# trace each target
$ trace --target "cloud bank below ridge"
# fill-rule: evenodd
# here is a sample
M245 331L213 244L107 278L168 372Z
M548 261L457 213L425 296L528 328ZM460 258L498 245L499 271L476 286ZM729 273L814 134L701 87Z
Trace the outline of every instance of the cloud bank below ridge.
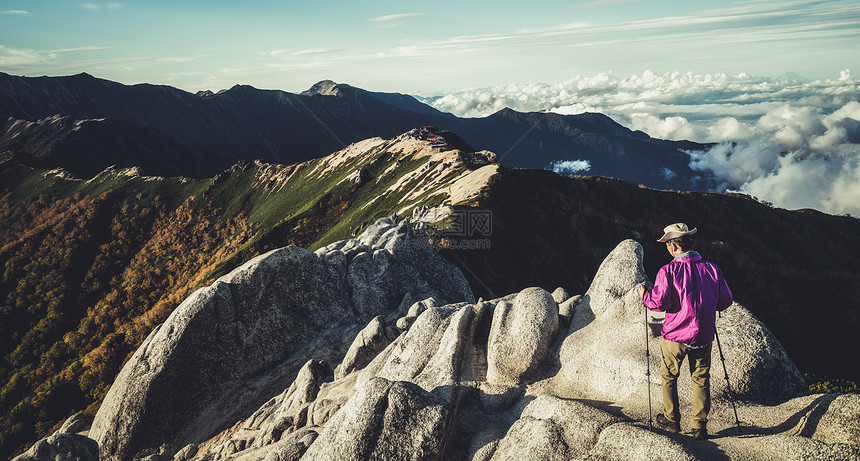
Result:
M599 112L608 115L623 125L658 138L718 143L711 150L690 153L692 169L713 172L722 182L720 190L737 190L788 209L811 208L835 214L849 213L860 217L860 83L851 71L845 70L836 78L809 82L791 73L777 78L736 75L669 72L658 74L649 71L623 79L610 72L590 77L577 77L557 84L515 84L499 87L466 90L422 99L438 109L467 117L482 117L507 107L520 111L549 111L564 114Z

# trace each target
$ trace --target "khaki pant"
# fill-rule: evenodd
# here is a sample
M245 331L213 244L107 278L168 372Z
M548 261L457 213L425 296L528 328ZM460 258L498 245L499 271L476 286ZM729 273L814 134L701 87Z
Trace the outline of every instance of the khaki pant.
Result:
M691 348L683 344L662 339L661 345L662 362L661 366L662 390L665 410L663 415L672 422L680 422L679 403L677 385L680 367L685 357L689 358L689 365L692 382L692 409L691 428L698 429L706 427L707 421L707 416L710 411L710 385L711 345L700 349Z

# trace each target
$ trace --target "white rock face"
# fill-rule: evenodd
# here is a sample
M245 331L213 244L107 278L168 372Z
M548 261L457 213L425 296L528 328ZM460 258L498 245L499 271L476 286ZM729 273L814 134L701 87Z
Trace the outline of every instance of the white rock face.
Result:
M577 295L569 298L563 302L558 304L559 311L560 323L561 323L560 327L567 329L570 325L572 319L573 313L577 304L581 301L583 295Z
M535 370L547 355L549 347L559 328L558 306L552 296L541 288L528 288L518 294L512 304L504 301L500 302L496 307L489 336L487 381L492 384L502 385L506 384L515 385Z
M286 391L278 410L279 414L295 413L295 411L304 405L313 402L316 398L321 385L330 375L330 370L325 362L310 360L301 368L295 380Z
M358 377L358 383L362 384L374 377L380 377L394 381L412 381L428 391L445 386L451 387L475 379L472 373L485 374L480 371L480 365L471 364L477 355L471 342L476 327L485 316L491 315L489 306L485 304L477 305L458 305L443 307L431 307L420 314L413 325L372 362Z
M562 287L557 287L552 293L553 298L557 304L561 304L570 298L570 294Z
M594 448L585 459L604 460L617 460L646 461L650 460L683 461L693 461L703 459L693 455L690 449L677 439L673 437L669 437L659 432L653 432L628 423L621 423L607 427L600 435L597 443Z
M68 433L58 432L37 442L26 452L14 458L14 461L98 461L99 457L99 446L95 441L85 436L72 433Z
M397 460L436 460L441 451L446 432L447 402L409 382L391 381L381 378L374 378L364 385L341 411L330 421L302 458L306 460L358 460L362 459Z
M777 404L803 394L807 391L802 375L788 357L780 343L767 328L744 307L736 303L721 313L716 322L719 337L732 390L740 399L769 404ZM711 372L712 394L721 397L728 397L725 381L725 373L720 362L719 352L715 341L712 351L712 365Z
M826 409L820 420L813 430L812 437L817 440L828 443L850 443L860 446L860 394L845 394L843 395L821 395L817 397L820 401L819 405L826 405Z
M464 302L448 303L451 296L416 266L394 270L410 247L407 232L374 227L358 240L339 242L312 255L298 252L282 257L302 259L309 268L292 269L291 276L261 280L253 272L237 272L232 286L223 281L195 294L175 318L156 330L120 374L126 395L109 403L111 419L99 413L101 439L113 444L108 458L122 458L115 453L167 454L182 446L175 459L192 456L209 461L234 460L532 460L860 459L860 396L811 395L785 400L802 393L802 380L775 337L742 306L734 304L717 321L732 385L739 394L738 411L745 432L738 438L715 346L712 364L712 392L715 397L708 428L715 437L705 442L647 427L647 392L651 392L654 415L662 408L658 368L661 316L646 312L637 291L645 281L641 247L634 241L621 242L600 267L589 290L580 297L531 287L496 300L475 302L456 288ZM163 379L177 387L194 367L215 367L198 373L214 382L194 384L217 394L224 385L281 387L253 405L231 393L217 401L222 408L245 402L240 417L207 410L224 421L219 431L210 430L196 442L182 444L202 432L197 421L183 425L166 417L181 440L135 451L130 446L160 429L122 419L131 416L146 421L147 414L116 410L126 406L164 411L163 395L153 393ZM279 326L282 337L309 334L302 346L260 333L281 317L253 316L254 307L236 308L244 302L282 313L266 299L287 297L286 291L269 292L281 283L295 289L309 269L317 278L331 272L352 285L352 303L339 310L305 307L300 311L310 319ZM288 357L248 379L234 379L248 370L243 363L220 368L203 356L198 364L188 363L203 342L197 336L217 336L220 358L253 356L258 360L291 347ZM378 284L393 284L392 274L418 278L420 283L401 285L395 297ZM689 378L681 374L682 426L689 411ZM645 341L651 349L651 382L645 382ZM248 347L231 335L267 343ZM312 329L313 322L332 322L329 330ZM121 436L105 435L108 427L124 431ZM374 311L373 303L385 303L384 311ZM252 322L259 327L246 331L243 322Z
M594 447L600 434L606 427L621 421L621 419L577 401L566 400L551 396L541 395L527 405L518 419L499 443L492 457L493 460L503 460L518 461L528 459L565 460L586 454Z
M624 400L636 392L645 392L645 308L639 296L638 287L646 278L641 262L642 250L639 244L631 240L626 240L618 245L608 256L600 266L592 284L576 306L572 316L568 334L561 348L560 355L562 367L559 377L559 385L574 394L587 394L599 399L614 401ZM659 354L659 347L652 346L651 350ZM653 338L653 332L649 331L649 338Z
M751 438L735 437L729 405L716 398L709 427L720 436L706 443L648 428L643 421L647 414L645 391L653 393L655 414L661 406L657 368L660 316L648 314L648 340L652 353L652 382L644 383L646 327L646 312L638 296L638 286L647 279L641 266L641 247L633 241L622 242L606 259L588 292L580 298L563 300L564 312L572 322L554 342L560 314L555 299L542 289L529 289L478 305L466 303L427 308L409 322L408 329L364 366L321 386L319 401L330 401L330 395L350 396L326 423L318 439L309 447L304 459L430 459L512 460L535 459L631 460L751 459L851 459L860 455L856 399L851 396L813 396L794 399L776 408L740 401L738 411ZM718 324L732 379L743 399L760 401L763 393L777 399L796 392L797 375L775 338L741 306L734 305L723 314ZM712 381L717 398L722 394L715 356ZM682 378L682 405L688 400ZM782 390L765 381L776 381Z
M645 310L637 289L646 280L642 263L642 248L636 241L628 240L619 244L602 263L592 284L574 310L568 335L561 348L560 355L562 366L556 384L566 392L574 394L588 393L595 398L618 402L647 397L649 389L655 402L662 404L659 373L660 359L660 331L662 319ZM748 310L735 303L716 322L733 390L742 399L765 403L778 403L802 394L805 387L802 377L772 334L748 311ZM711 373L711 391L714 398L728 396L716 342L713 347ZM680 399L689 402L689 372L682 372L679 381ZM649 386L645 380L646 366L645 355L646 331L650 354L651 380Z
M417 302L410 306L406 315L397 320L396 327L402 331L408 330L410 327L421 313L428 308L438 306L438 302L433 298L429 298L424 300Z
M304 362L312 359L338 363L354 337L355 325L363 325L375 315L404 315L398 309L431 296L443 302L474 301L470 288L459 270L442 259L431 249L425 237L405 221L397 223L385 218L372 226L357 240L338 242L314 254L292 245L260 256L190 296L146 340L120 372L94 420L90 434L99 443L102 459L128 459L150 455L171 456L181 447L209 439L283 390Z
M85 431L89 431L93 421L93 417L85 415L81 413L77 413L67 419L56 433L80 433Z
M336 368L334 373L335 379L340 379L355 370L364 368L374 357L396 337L396 333L391 328L387 328L384 321L380 315L373 318L369 324L362 330L359 333L351 345L340 365Z

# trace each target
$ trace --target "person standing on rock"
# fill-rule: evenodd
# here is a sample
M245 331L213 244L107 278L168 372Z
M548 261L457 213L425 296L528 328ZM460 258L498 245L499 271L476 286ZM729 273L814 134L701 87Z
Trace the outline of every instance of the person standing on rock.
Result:
M707 417L710 410L710 370L712 345L716 332L716 313L730 307L733 301L732 294L720 269L714 264L703 260L699 253L692 250L692 235L697 232L697 228L689 229L685 223L675 223L664 228L664 234L657 242L664 242L673 260L658 271L653 288L649 291L642 285L639 291L648 310L666 312L661 334L661 371L664 412L656 417L656 425L674 433L680 432L680 417L677 380L684 357L688 358L693 386L691 427L693 436L698 439L707 439Z

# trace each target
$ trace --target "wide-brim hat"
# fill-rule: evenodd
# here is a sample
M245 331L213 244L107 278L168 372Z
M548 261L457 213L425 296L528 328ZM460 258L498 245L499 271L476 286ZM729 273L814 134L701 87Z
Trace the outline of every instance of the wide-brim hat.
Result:
M664 235L657 242L666 242L672 239L688 235L696 234L698 228L689 229L686 223L674 223L664 228Z

